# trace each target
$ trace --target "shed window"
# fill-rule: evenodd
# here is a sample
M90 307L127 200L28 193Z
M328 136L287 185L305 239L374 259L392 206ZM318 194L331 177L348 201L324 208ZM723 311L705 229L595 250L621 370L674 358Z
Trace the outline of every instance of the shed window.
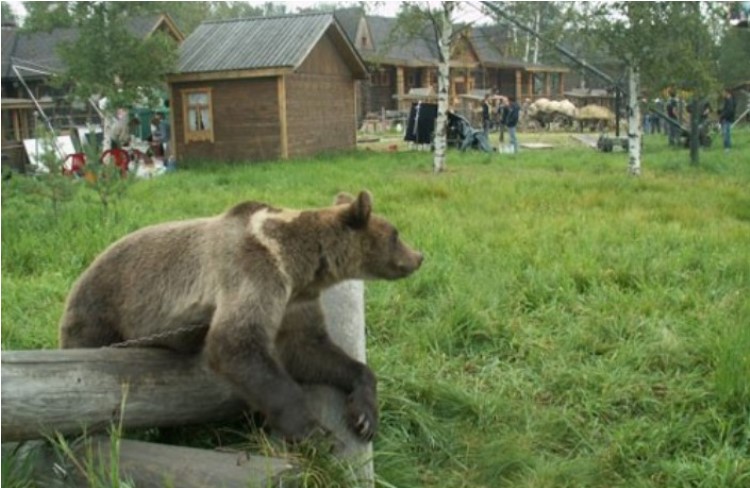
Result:
M202 88L204 89L183 90L184 132L185 142L198 141L206 141L213 142L213 118L211 94L211 88Z

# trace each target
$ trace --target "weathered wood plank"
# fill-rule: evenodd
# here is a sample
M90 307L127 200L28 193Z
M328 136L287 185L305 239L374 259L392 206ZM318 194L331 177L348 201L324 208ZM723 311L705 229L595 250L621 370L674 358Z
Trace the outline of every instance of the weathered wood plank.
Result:
M118 466L121 480L129 480L140 488L161 488L168 486L191 488L217 487L242 488L249 486L274 487L289 486L281 480L295 472L295 467L285 459L254 456L241 452L225 452L167 445L122 439L119 446ZM15 454L11 454L16 446L3 444L3 457L13 458L7 462L21 463L29 467L34 481L40 486L58 487L69 486L87 486L86 480L69 459L56 455L49 444L38 442L25 447ZM104 472L110 472L111 452L109 439L105 437L92 437L89 445L80 444L73 448L75 457L80 464L91 461ZM86 452L90 445L93 458L88 458Z
M246 406L232 394L230 386L203 366L199 356L187 356L156 349L114 349L103 348L78 350L4 351L1 358L2 392L2 441L32 439L55 430L64 434L79 433L85 425L89 430L108 426L119 419L124 390L122 385L127 385L127 399L123 421L124 427L174 426L220 420L239 415Z

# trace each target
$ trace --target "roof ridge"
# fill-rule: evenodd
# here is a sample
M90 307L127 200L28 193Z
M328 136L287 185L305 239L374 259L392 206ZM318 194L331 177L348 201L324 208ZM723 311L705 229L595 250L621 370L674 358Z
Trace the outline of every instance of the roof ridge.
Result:
M333 17L334 15L333 11L329 12L306 12L300 13L280 14L267 16L263 15L259 16L244 17L229 19L222 19L210 20L202 22L201 25L208 24L214 24L238 22L264 20L280 18L310 17L315 16L329 16Z

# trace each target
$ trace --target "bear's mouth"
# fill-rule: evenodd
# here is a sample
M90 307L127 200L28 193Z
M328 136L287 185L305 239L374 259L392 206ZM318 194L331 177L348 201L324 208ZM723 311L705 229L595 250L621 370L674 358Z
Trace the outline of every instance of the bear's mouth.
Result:
M409 261L404 261L395 263L394 269L396 274L395 278L401 278L409 276L420 268L423 262L424 258L421 253L414 253L414 254Z

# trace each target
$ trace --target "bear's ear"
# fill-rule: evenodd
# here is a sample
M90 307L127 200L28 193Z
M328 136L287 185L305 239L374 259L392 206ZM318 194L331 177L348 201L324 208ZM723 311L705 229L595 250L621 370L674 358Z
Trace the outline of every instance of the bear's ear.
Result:
M334 205L350 204L355 200L354 196L349 193L345 192L341 192L335 197L334 201Z
M346 225L354 229L360 229L365 227L369 221L372 210L372 198L370 193L366 191L362 191L355 200L351 202L349 206L342 212L342 219Z

